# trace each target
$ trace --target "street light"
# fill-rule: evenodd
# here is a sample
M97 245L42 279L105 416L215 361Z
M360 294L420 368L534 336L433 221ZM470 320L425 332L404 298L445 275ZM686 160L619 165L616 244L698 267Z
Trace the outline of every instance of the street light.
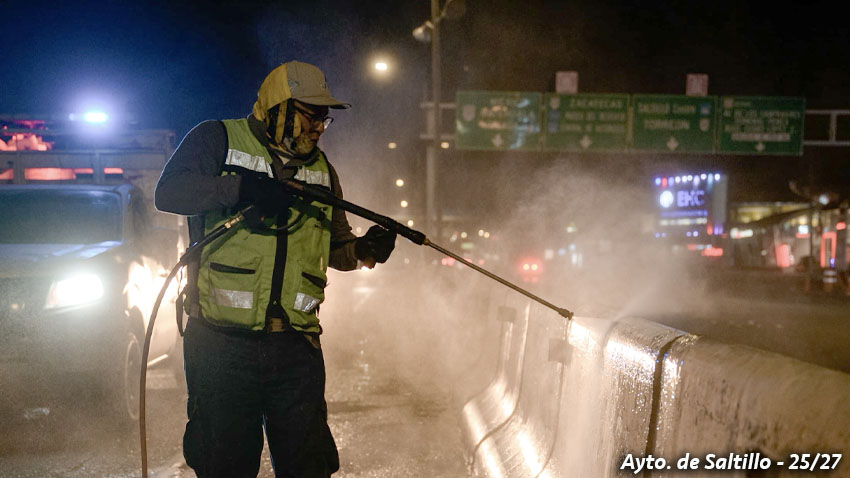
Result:
M440 9L440 0L431 0L431 18L412 31L413 37L418 41L431 44L431 71L432 101L433 107L428 119L428 132L434 136L431 145L426 148L426 198L425 231L430 230L431 221L434 221L436 237L441 237L441 210L437 195L438 171L437 167L441 145L440 136L440 106L441 74L440 39L439 31L441 22L444 18L453 19L460 18L465 12L465 0L447 0L444 6Z
M386 81L391 79L395 73L396 67L390 55L385 53L380 52L372 55L370 59L370 63L369 72L372 77L380 81Z

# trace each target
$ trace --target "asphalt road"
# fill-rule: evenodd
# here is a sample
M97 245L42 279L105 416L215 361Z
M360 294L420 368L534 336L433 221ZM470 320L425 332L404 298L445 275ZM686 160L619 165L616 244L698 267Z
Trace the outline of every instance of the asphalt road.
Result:
M719 268L696 268L684 271L681 267L657 267L627 271L622 274L564 274L561 279L540 288L541 294L557 299L579 315L603 318L637 317L661 323L688 332L728 343L744 345L784 355L850 374L850 297L837 287L826 293L822 283L815 282L807 293L804 289L804 274L792 271L762 270L739 270Z

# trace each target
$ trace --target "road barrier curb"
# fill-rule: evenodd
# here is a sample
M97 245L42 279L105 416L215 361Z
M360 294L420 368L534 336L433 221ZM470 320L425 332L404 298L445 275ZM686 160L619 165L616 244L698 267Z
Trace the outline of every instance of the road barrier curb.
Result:
M683 332L640 319L626 319L618 322L580 317L573 320L568 339L572 347L571 361L565 375L560 417L555 426L558 430L554 451L545 469L545 476L617 476L616 464L624 454L633 453L643 457L651 428L653 405L657 399L654 389L660 379L661 362L665 351Z
M507 421L514 412L519 396L522 383L522 373L526 347L526 339L529 322L530 307L528 303L515 301L497 309L496 318L501 324L502 331L495 375L487 386L464 405L461 414L461 427L464 444L469 452L467 456L471 458L486 436Z
M606 320L576 316L563 330L554 325L557 315L533 305L527 318L525 349L522 360L500 358L521 368L517 401L497 389L498 378L464 408L465 427L470 429L469 413L487 411L500 419L491 421L475 435L467 430L465 446L472 471L478 476L519 478L544 477L610 477L634 474L619 469L625 457L664 457L672 467L684 454L705 459L705 454L753 454L784 462L784 468L773 467L767 476L786 476L794 454L810 453L809 461L818 453L847 453L850 448L850 375L748 347L721 343L640 319ZM830 477L850 477L846 456ZM681 476L675 469L641 472L646 476ZM717 472L698 468L687 476L701 476ZM750 476L751 471L731 470L729 476ZM502 403L508 404L500 413L490 410Z
M525 354L522 370L522 384L515 410L508 420L487 435L472 457L472 467L477 474L529 478L536 477L542 470L548 460L555 442L557 430L553 425L558 419L562 378L564 363L568 359L565 347L567 323L560 315L533 303L530 309Z
M652 446L654 455L677 459L686 453L703 459L709 453L722 456L760 453L774 462L782 461L784 465L772 467L771 476L785 476L793 459L790 454L811 453L810 460L818 453L845 453L831 477L849 477L850 473L846 455L850 449L850 375L772 353L737 345L730 345L703 338L675 343L665 360L657 439ZM815 474L827 474L817 469Z

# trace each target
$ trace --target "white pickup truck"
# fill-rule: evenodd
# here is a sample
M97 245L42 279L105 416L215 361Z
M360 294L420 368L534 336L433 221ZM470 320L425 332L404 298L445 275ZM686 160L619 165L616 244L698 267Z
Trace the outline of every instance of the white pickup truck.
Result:
M186 249L183 218L156 212L152 202L154 185L175 144L172 131L139 131L111 135L89 146L53 131L10 130L6 124L7 148L0 152L0 371L9 376L3 380L4 386L36 388L56 387L69 376L94 389L119 421L131 422L138 418L138 378L144 334L154 300L170 268L176 263L179 251ZM149 365L170 363L177 369L182 368L182 348L175 318L176 285L172 284L159 312L152 341ZM42 149L9 150L8 144L14 145L14 134L35 136ZM71 145L66 149L55 148L43 139L55 137L55 143ZM28 378L10 382L11 376Z

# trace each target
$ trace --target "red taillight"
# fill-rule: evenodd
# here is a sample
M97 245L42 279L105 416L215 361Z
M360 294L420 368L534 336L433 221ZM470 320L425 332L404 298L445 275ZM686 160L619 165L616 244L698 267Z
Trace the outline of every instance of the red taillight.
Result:
M87 175L89 176L94 174L93 168L25 168L25 179L35 181L44 181L73 180L77 179L77 175ZM107 167L103 169L104 175L123 175L123 168ZM0 175L0 179L12 179L12 170L9 170ZM6 173L10 174L9 178L5 178Z
M525 259L520 261L519 266L519 270L521 274L526 275L536 275L542 273L542 265L539 260L533 259Z
M74 180L76 176L73 170L69 168L25 168L25 179L28 180L39 181L62 180Z

